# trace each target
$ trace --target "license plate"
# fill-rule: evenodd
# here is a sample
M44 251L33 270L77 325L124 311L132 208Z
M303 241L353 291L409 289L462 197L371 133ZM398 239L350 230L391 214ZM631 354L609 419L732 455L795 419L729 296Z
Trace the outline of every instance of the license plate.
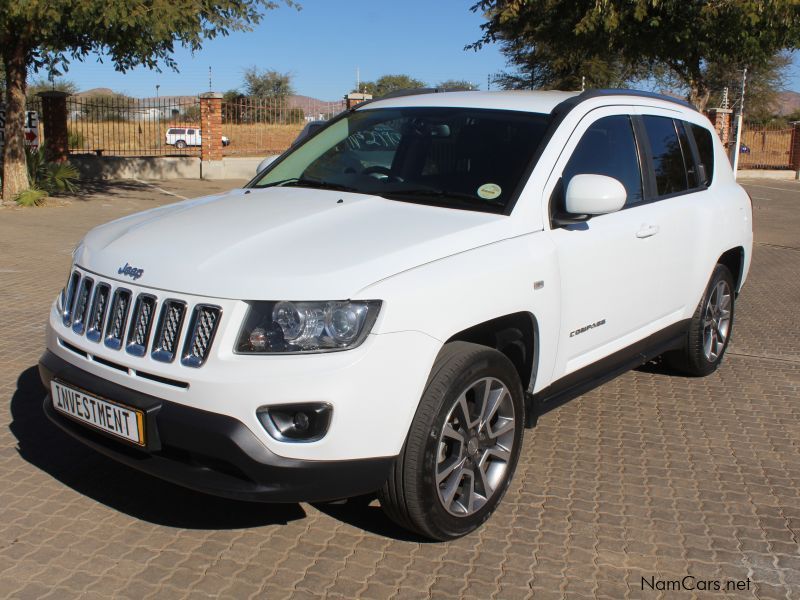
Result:
M80 422L128 441L141 446L145 446L144 425L144 412L111 401L98 398L78 389L54 380L51 383L52 400L54 408L58 411Z

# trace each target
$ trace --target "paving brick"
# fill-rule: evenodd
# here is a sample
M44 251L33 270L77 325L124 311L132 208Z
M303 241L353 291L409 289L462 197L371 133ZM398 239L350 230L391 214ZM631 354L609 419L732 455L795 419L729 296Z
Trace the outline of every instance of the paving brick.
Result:
M12 598L347 598L493 598L641 598L640 577L680 578L689 573L705 578L752 579L751 589L728 597L800 599L800 403L800 345L793 335L800 292L800 244L767 242L800 229L800 185L781 193L759 187L756 194L756 244L749 281L738 301L736 330L725 362L715 374L703 379L672 377L658 364L630 372L541 417L536 430L527 431L516 478L497 514L476 534L449 544L419 543L376 533L357 510L338 518L318 507L263 507L209 498L122 468L67 437L43 418L34 366L43 347L43 324L51 302L64 282L74 244L90 226L175 200L142 183L129 182L103 188L83 201L65 200L37 210L0 208L0 394L9 408L0 413L0 596ZM160 187L187 196L223 189L224 182L159 182ZM670 598L654 592L646 598Z

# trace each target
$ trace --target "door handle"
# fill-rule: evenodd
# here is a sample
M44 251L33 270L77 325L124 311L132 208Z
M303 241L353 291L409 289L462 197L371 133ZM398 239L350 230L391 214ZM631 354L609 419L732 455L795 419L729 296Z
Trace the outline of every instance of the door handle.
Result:
M642 239L650 237L656 235L659 231L659 227L655 225L642 225L641 229L636 233L636 238Z

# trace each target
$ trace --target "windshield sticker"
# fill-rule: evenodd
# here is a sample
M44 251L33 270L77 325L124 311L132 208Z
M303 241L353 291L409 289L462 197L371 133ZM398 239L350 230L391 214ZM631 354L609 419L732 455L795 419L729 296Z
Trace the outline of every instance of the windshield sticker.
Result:
M489 200L498 198L501 195L502 191L501 187L499 185L492 183L487 183L480 186L477 191L477 194L480 198Z

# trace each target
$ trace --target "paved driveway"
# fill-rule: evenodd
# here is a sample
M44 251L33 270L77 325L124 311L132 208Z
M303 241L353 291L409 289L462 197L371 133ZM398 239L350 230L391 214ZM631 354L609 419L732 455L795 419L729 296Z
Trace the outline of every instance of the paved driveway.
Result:
M185 490L122 467L74 442L44 419L35 365L43 346L43 327L48 306L67 277L72 247L91 225L177 199L171 195L196 196L237 182L162 182L159 189L133 182L95 189L91 197L34 210L0 209L0 520L0 598L124 597L347 598L635 598L800 598L800 183L753 181L747 185L754 198L757 242L750 279L738 305L735 337L723 366L711 378L693 379L669 376L654 366L632 372L541 417L538 428L528 432L516 478L498 513L478 533L450 544L421 543L390 524L376 507L247 504L223 500ZM693 593L673 590L679 580L697 587ZM719 581L722 591L701 591Z

